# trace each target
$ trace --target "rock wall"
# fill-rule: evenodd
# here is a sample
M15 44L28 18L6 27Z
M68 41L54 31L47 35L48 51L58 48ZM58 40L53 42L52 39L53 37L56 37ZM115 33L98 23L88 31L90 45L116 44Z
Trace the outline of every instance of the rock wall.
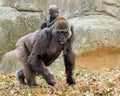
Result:
M43 15L44 14L35 12L34 13L30 12L19 12L18 10L8 7L0 7L0 15L1 13L0 18L0 56L6 52L7 52L15 48L15 44L18 39L19 38L24 35L30 32L35 31L38 27L39 29L40 22L42 21Z
M95 6L95 11L101 14L109 15L110 16L120 19L120 13L119 15L120 9L120 0L96 0L95 4L96 8Z
M87 64L88 62L81 62L88 57L84 57L86 56L90 57L91 52L95 53L94 55L98 57L103 56L104 57L100 52L103 50L107 50L107 52L107 53L111 54L118 53L118 56L117 55L113 55L119 57L119 53L118 51L120 47L120 13L119 15L120 9L120 0L75 0L73 3L73 0L0 0L0 52L0 60L2 56L3 56L1 63L2 63L1 66L5 65L4 66L0 68L2 69L6 66L11 65L11 60L13 65L14 64L15 64L13 60L15 60L10 58L12 56L16 58L17 51L10 51L15 48L15 44L18 39L22 36L29 33L34 31L39 28L40 24L48 17L47 9L49 5L55 4L59 6L60 10L60 14L68 18L70 22L74 25L76 34L76 40L74 45L74 49L77 56L78 57L76 61L82 68L85 65L89 68ZM118 64L120 67L119 58L115 59L115 57L113 61L109 61L112 62L111 65ZM111 60L111 56L109 59L107 55L105 56L106 60L106 61ZM105 59L101 59L101 63L100 63L99 58L97 58L100 64L102 64ZM87 59L92 67L97 63L92 63ZM92 57L93 58L89 60L94 61L94 56ZM110 51L113 50L112 52ZM110 62L105 62L108 63ZM13 68L12 66L11 69Z
M18 39L22 36L29 33L34 31L39 28L40 24L45 20L45 14L44 10L46 9L47 2L46 2L42 0L12 0L0 0L0 31L0 60L2 56L2 55L7 52L15 48L15 44ZM40 5L41 3L41 7Z
M120 21L119 21L112 17L104 15L89 15L91 16L86 16L70 19L71 23L74 24L76 30L75 31L77 35L76 38L77 38L75 42L74 50L75 50L77 56L76 60L76 64L78 68L82 68L95 69L106 68L104 67L113 68L119 68L120 66Z

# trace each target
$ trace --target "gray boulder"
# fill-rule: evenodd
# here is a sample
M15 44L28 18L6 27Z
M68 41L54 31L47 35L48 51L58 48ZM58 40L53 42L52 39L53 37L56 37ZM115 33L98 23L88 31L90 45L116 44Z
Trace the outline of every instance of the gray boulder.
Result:
M92 16L87 16L76 18L70 19L70 21L75 27L75 31L77 35L76 35L77 37L75 45L75 48L76 54L81 55L88 52L96 50L107 47L107 48L111 47L120 48L120 21L119 21L116 19L112 17L103 15L90 15Z
M14 6L12 6L18 10L23 11L37 12L42 12L46 10L47 8L46 9L47 4L47 0L15 0Z
M4 55L4 53L9 51L15 48L15 46L14 46L16 42L18 39L19 38L24 35L28 33L32 32L39 28L40 24L40 21L41 23L43 19L44 20L43 14L41 13L42 14L35 12L34 13L28 12L19 12L15 9L8 7L0 7L0 15L1 13L0 18L0 59L3 53Z
M75 18L68 20L74 25L75 29L76 35L74 46L74 50L76 54L76 65L79 66L78 68L82 67L92 69L100 68L102 67L100 66L105 67L105 63L107 68L108 67L120 66L120 61L118 57L120 57L120 51L119 53L120 45L120 22L114 18L108 16L102 15L90 15L92 16L87 16L83 17ZM18 63L18 65L19 65L19 61L17 61L16 60L18 59L13 59L9 58L8 54L12 53L10 52L11 53L7 53L3 58L1 64L2 62L1 66L5 64L7 64L6 66L13 64L15 66L17 66L16 64ZM14 54L13 58L15 57L16 58L17 56L17 54L12 51ZM57 63L64 63L60 61L62 60L57 60ZM10 61L4 64L4 60ZM18 62L16 63L10 63L12 62L16 62L14 61ZM2 67L0 68L4 70L4 67ZM111 66L108 65L110 64ZM11 69L13 69L12 67ZM119 54L116 54L117 53Z
M99 13L97 14L103 14L107 15L118 18L119 20L120 18L120 0L96 0L95 4L96 8L95 6L95 11Z
M15 50L8 52L3 56L1 61L0 70L1 70L8 73L16 72L18 70L22 68L22 64L19 62L17 54L17 50L15 48Z
M74 46L74 50L75 50L77 56L76 60L76 64L77 68L83 68L94 69L111 68L120 68L120 21L119 21L116 19L115 18L103 15L96 15L92 16L88 16L76 18L74 18L70 20L75 27L75 31L77 35L76 38L76 42Z

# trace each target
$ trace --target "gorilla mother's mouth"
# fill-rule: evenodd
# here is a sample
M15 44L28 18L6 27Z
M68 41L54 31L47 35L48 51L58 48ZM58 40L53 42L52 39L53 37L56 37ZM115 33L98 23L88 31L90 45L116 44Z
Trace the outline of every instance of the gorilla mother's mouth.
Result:
M63 43L65 42L60 42L61 45L65 44Z

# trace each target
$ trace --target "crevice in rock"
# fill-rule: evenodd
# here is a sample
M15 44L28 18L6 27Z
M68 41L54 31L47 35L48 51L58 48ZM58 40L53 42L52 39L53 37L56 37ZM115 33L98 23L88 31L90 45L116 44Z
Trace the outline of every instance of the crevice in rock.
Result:
M116 18L117 17L112 14L107 12L108 11L102 10L95 10L96 12L106 15Z
M104 6L105 5L116 7L120 7L120 6L114 3L103 2Z
M44 11L31 10L26 10L28 9L24 10L26 9L20 9L13 7L15 9L19 11L20 12L40 12L38 13L42 12Z

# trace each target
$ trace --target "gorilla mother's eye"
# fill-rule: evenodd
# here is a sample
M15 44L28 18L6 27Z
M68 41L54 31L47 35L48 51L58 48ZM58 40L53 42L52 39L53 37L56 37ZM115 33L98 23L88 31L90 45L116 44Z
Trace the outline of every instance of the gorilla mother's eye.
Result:
M67 34L69 32L67 31L57 31L57 34Z
M68 32L69 31L65 31L63 32L67 34Z

